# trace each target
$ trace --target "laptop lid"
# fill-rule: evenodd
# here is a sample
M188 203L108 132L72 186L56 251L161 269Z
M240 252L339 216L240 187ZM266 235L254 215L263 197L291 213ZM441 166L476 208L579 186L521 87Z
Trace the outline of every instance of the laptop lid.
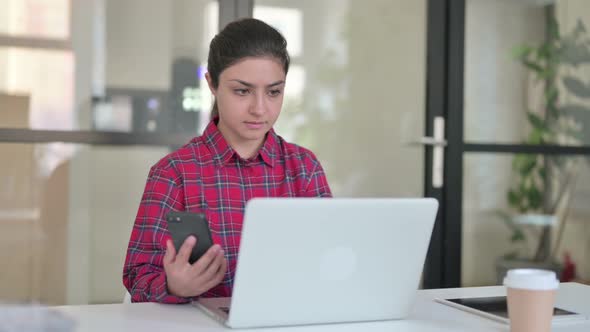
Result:
M232 327L254 327L396 319L406 317L410 312L418 286L439 202L431 198L408 199L389 199L259 198L247 202L228 325Z

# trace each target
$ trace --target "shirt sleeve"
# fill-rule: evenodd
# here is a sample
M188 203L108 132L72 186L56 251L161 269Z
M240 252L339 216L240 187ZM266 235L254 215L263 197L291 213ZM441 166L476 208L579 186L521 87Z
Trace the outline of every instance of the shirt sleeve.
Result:
M312 163L313 165L309 181L305 191L305 197L332 197L332 195L326 176L322 167L319 161L312 154Z
M180 179L174 170L169 166L162 168L155 165L150 171L131 234L123 271L123 283L130 293L133 302L187 303L191 298L184 298L171 295L168 291L163 264L163 258L166 251L166 242L170 237L165 219L166 214L171 210L184 211L184 196Z

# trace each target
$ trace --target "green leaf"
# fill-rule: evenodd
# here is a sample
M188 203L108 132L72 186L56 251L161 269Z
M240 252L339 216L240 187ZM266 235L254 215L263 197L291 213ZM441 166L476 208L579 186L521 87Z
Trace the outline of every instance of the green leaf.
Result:
M586 28L583 22L580 18L578 18L576 26L573 32L574 37L578 37L586 33Z
M553 84L548 90L546 93L545 98L547 104L552 104L556 102L558 97L558 91L557 89Z
M554 66L547 66L542 72L538 74L542 79L551 81L552 80L554 79L557 73L557 68Z
M573 41L566 40L563 43L561 50L562 58L562 62L570 65L576 67L582 64L586 64L590 63L590 48L585 45L578 45Z
M539 128L544 129L546 128L545 121L540 117L536 114L531 112L527 112L527 116L530 123L533 127L534 128Z
M517 188L517 193L519 198L518 205L517 207L519 212L524 212L528 210L529 206L526 195L527 195L527 193L524 181L521 181L518 190Z
M519 45L521 46L517 46L512 49L512 53L513 57L522 61L524 59L528 58L532 51L533 51L532 47L531 47L527 45Z
M523 163L521 166L520 171L521 175L525 176L527 175L535 168L537 161L535 156L529 155L526 160L525 159Z
M560 39L560 33L559 24L554 17L548 20L548 34L551 39L556 39L556 40Z
M547 171L546 171L545 167L543 167L539 169L539 174L542 179L545 179L547 175Z
M519 230L514 232L513 233L511 237L510 241L514 243L516 242L520 242L525 241L525 237L523 232Z
M519 155L518 155L514 158L513 167L523 176L527 175L535 166L537 161L537 159L535 155L525 154L521 154Z
M581 98L590 98L590 86L586 86L585 83L580 80L576 78L571 76L568 76L563 79L563 82L567 89L575 95Z
M536 210L540 208L542 203L542 198L543 200L542 194L535 186L531 186L528 191L527 196L528 201L531 208Z
M521 162L522 164L523 159L527 157L529 155L525 154L516 154L514 158L513 157L512 166L514 168L518 168L518 164L519 166Z
M520 200L518 195L514 190L510 189L508 192L507 196L508 200L510 206L514 207L518 207L519 203Z
M526 67L532 70L538 74L540 76L545 76L543 75L544 71L544 68L543 68L539 65L531 61L524 59L523 58L522 62Z
M544 142L544 138L543 140L544 134L544 130L538 128L534 128L530 133L528 143L531 144L537 145L545 143Z
M547 109L549 111L549 115L553 118L558 118L559 114L559 109L554 105L556 104L550 103L552 104L548 104Z
M536 53L535 51L538 60L545 60L551 56L551 45L548 43L543 43L540 47L536 49Z

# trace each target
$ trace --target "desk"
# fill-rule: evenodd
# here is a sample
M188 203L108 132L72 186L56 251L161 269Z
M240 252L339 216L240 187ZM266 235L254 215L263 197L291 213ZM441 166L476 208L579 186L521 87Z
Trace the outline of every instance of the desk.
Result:
M491 331L509 331L508 326L483 318L434 302L433 298L452 297L505 296L505 288L500 286L487 287L425 290L419 290L413 312L406 320L363 323L337 324L281 328L250 329L245 331L252 332L256 331L273 332L277 331L300 332L338 332L361 331L365 332L390 331L408 331L423 332L446 331L476 331L480 332ZM136 331L140 332L163 331L203 331L214 332L235 330L227 329L196 308L189 305L167 305L151 303L139 303L135 304L122 304L54 307L59 311L77 320L77 332L104 331ZM590 286L573 283L562 283L555 303L565 309L574 310L590 317ZM554 326L553 331L590 332L590 321L578 321L574 323L564 323Z

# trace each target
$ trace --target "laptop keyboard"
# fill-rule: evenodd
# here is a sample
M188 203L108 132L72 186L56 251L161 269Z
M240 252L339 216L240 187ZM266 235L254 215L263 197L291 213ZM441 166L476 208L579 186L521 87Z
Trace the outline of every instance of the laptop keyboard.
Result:
M229 314L229 309L230 311L229 307L219 307L219 309L227 314Z

